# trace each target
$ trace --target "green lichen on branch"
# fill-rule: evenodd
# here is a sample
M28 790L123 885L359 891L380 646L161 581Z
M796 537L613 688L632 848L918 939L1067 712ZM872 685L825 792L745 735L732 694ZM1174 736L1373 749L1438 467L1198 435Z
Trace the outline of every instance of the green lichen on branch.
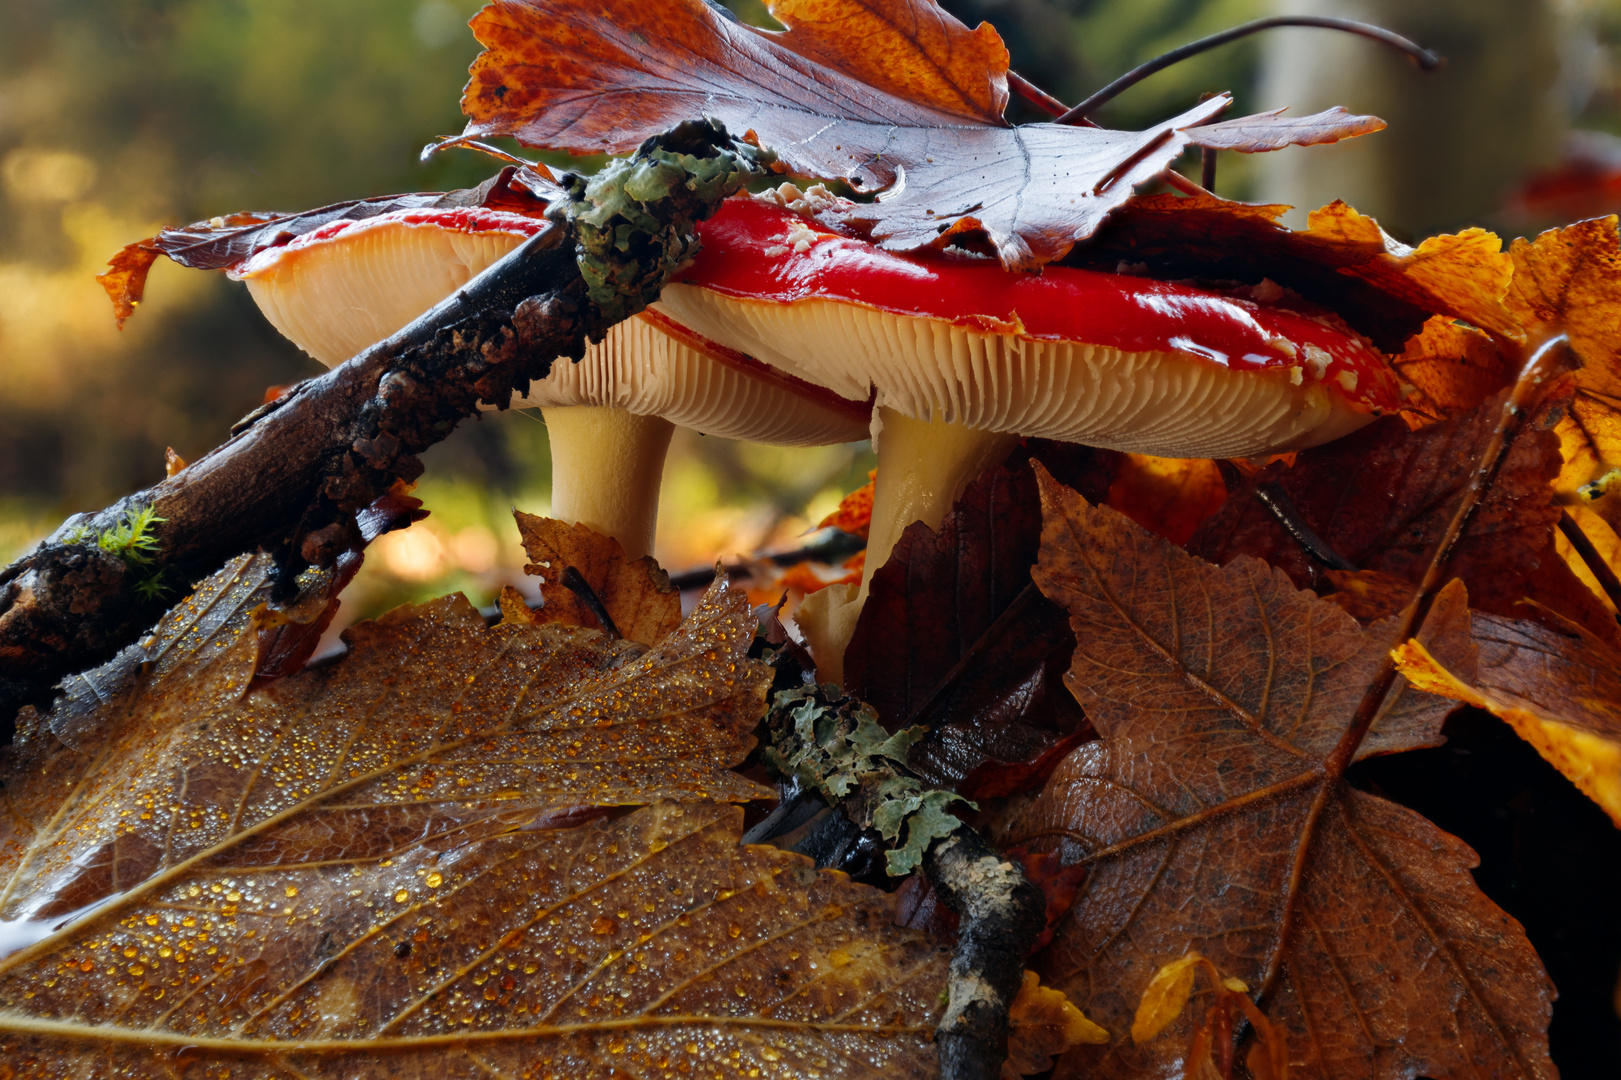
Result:
M684 123L668 134L647 141L630 158L613 161L593 176L565 175L561 181L570 198L565 210L575 229L578 265L590 297L610 324L636 314L656 299L668 276L696 253L698 243L694 223L712 215L722 199L741 190L749 179L761 175L774 156L771 152L728 137L723 126L713 122Z
M860 826L874 828L890 845L886 867L891 876L903 876L918 868L930 846L960 829L964 825L949 809L956 804L975 810L974 804L951 792L927 788L905 768L908 749L927 732L919 726L891 734L879 726L871 706L844 696L834 685L779 691L768 721L773 743L765 752L766 760L782 773L795 777L818 791Z

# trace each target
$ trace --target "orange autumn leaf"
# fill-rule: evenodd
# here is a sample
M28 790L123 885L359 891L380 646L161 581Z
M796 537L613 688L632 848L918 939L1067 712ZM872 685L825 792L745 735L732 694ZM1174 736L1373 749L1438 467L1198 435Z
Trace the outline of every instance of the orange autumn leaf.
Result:
M1108 493L1108 504L1142 526L1178 544L1185 544L1207 518L1219 510L1228 492L1215 462L1203 459L1177 459L1138 454L1124 454Z
M1529 330L1539 333L1566 332L1580 365L1575 375L1575 397L1567 416L1557 428L1565 464L1556 485L1562 496L1575 502L1579 488L1621 464L1621 241L1617 235L1617 217L1609 216L1551 230L1531 240L1516 240L1511 249L1516 271L1508 302ZM1613 526L1621 525L1621 509L1612 509L1610 499L1601 510Z
M1054 1059L1077 1045L1108 1043L1109 1033L1091 1021L1060 992L1040 985L1038 973L1026 970L1023 974L1021 987L1009 1010L1008 1056L1001 1070L1002 1080L1015 1080L1019 1077L1045 1072L1052 1067Z
M875 485L876 470L870 470L866 484L843 497L835 511L823 518L816 527L821 528L834 527L863 539L867 538L870 526Z
M1539 624L1473 612L1472 636L1479 650L1479 666L1474 677L1456 674L1417 643L1408 643L1397 650L1402 672L1419 688L1487 709L1499 716L1621 826L1621 652L1575 625L1566 623L1563 632Z
M1140 133L1048 124L1014 127L1006 122L1008 58L1000 37L986 23L971 30L931 0L775 0L768 10L789 29L777 33L745 26L699 0L497 0L473 18L474 34L487 50L475 61L462 104L469 135L509 135L526 145L582 153L622 153L680 121L707 115L775 152L780 168L796 176L845 181L862 193L884 191L881 202L832 202L822 213L865 232L887 249L933 248L964 232L982 234L1008 269L1028 270L1064 255L1191 145L1254 152L1334 141L1383 128L1383 122L1336 109L1300 118L1267 114L1211 123L1232 101L1222 93Z
M1441 315L1517 340L1520 324L1504 300L1512 265L1496 236L1477 230L1430 238L1415 248L1400 243L1382 231L1374 220L1338 202L1312 212L1307 229L1291 230L1278 220L1288 207L1237 203L1207 195L1183 198L1162 194L1131 199L1088 243L1071 254L1070 262L1113 273L1121 266L1157 277L1198 277L1252 282L1257 300L1272 301L1292 292L1363 334L1384 351L1397 356L1431 316Z
M1483 331L1443 316L1428 319L1421 333L1410 340L1402 354L1393 360L1394 368L1417 392L1404 403L1403 415L1417 418L1421 422L1434 422L1468 412L1505 389L1514 379L1513 363Z

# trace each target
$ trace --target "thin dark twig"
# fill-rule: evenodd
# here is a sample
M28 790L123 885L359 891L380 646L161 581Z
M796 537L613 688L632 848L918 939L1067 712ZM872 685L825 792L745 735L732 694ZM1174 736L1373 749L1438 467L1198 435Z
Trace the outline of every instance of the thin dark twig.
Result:
M1276 483L1268 482L1257 486L1254 492L1255 497L1301 547L1318 562L1330 569L1355 572L1358 568L1339 554L1308 525L1284 489Z
M1059 116L1068 111L1068 107L1060 100L1016 73L1009 70L1007 77L1010 89L1030 104L1052 116ZM1095 123L1084 118L1077 123L1083 126L1096 127Z
M561 577L560 582L573 593L591 612L601 625L602 629L615 638L623 638L621 633L598 595L574 566L566 566Z
M1567 510L1562 512L1559 524L1560 531L1585 563L1607 596L1617 608L1617 619L1621 621L1621 580L1595 547L1590 539Z
M1217 150L1212 147L1203 147L1201 151L1201 186L1208 191L1214 191L1217 168Z
M839 563L865 547L865 541L857 536L834 529L827 539L815 541L800 548L760 556L758 560L785 567L804 561L814 561L832 564ZM716 566L707 566L672 574L669 579L672 587L682 590L706 587L715 580ZM752 568L748 563L722 565L721 570L731 577L752 577Z
M1281 27L1303 27L1332 29L1368 38L1408 54L1423 71L1436 71L1444 61L1439 55L1392 31L1355 20L1316 16L1277 16L1258 19L1195 41L1163 54L1129 71L1092 94L1082 102L1056 118L1056 124L1077 124L1120 93L1151 75L1197 54L1263 30Z

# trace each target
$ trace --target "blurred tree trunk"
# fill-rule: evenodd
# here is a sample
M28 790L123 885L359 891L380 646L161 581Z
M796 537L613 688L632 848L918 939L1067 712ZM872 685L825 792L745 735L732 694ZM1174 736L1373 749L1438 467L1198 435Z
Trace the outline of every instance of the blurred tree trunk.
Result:
M1267 41L1259 84L1262 108L1288 105L1299 114L1336 104L1386 118L1389 130L1336 146L1261 155L1257 197L1310 209L1339 198L1378 218L1387 230L1407 240L1476 223L1490 225L1507 191L1533 169L1549 164L1557 155L1564 128L1562 109L1552 90L1558 73L1556 19L1547 0L1276 0L1275 13L1345 16L1389 27L1442 54L1448 63L1439 73L1425 74L1404 57L1359 38L1316 29L1274 30Z

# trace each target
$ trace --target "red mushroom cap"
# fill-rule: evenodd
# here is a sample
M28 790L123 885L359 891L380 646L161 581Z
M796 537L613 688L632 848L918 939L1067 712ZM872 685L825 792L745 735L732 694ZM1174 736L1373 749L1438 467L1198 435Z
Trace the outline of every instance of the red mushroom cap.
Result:
M1400 385L1382 354L1327 315L1178 283L1056 265L1034 275L1006 273L994 260L965 255L902 256L835 232L762 198L732 198L700 230L704 248L667 289L659 307L696 332L854 399L876 384L879 402L908 413L983 427L1181 456L1238 456L1323 442L1401 405ZM1000 392L1011 381L1052 382L1029 365L1082 362L1018 343L1085 345L1084 363L1099 371L1112 364L1161 381L1171 395L1207 399L1221 408L1242 408L1249 399L1279 415L1252 431L1231 431L1230 416L1211 419L1229 429L1209 443L1194 435L1184 448L1147 403L1145 417L1171 444L1107 428L1089 430L1095 418L1053 419L1049 406L977 406L968 400L985 391L964 385L970 368L986 366L976 348L1023 349L1024 373L991 380ZM1076 377L1054 387L1067 395L1121 394L1121 387ZM822 317L820 328L785 316L808 302L839 306L846 314ZM904 353L939 352L938 373L927 357L890 358L889 344ZM891 317L864 329L851 318L859 310ZM931 325L963 331L950 337L908 329ZM835 346L822 342L823 331L844 336Z

